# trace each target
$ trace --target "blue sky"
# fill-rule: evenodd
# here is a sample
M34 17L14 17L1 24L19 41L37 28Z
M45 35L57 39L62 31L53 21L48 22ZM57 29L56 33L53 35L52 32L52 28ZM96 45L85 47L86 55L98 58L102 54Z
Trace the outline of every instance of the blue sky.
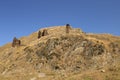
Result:
M65 25L67 23L71 24L74 28L81 28L84 32L97 33L109 33L115 35L120 35L120 0L0 0L0 42L0 46L12 41L13 37L15 37L19 38L23 36L26 36L36 31L41 28L45 27L61 25Z

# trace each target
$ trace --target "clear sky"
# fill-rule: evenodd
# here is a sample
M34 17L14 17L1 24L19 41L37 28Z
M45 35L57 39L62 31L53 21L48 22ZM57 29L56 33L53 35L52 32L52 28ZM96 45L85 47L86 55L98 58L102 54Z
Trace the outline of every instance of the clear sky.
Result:
M15 37L19 38L23 36L26 36L36 31L41 28L46 27L53 26L64 25L68 23L74 27L75 28L81 28L84 32L101 33L109 33L115 35L120 35L120 0L0 0L0 46L12 41L13 37Z

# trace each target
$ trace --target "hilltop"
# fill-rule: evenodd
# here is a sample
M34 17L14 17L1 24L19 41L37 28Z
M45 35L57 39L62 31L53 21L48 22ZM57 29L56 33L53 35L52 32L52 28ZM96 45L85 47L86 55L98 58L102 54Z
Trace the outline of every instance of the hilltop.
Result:
M22 37L19 40L21 41L21 45L18 47L12 47L12 43L9 43L1 47L0 48L0 80L120 80L120 76L119 78L120 72L120 38L119 36L115 36L108 34L98 34L86 33L80 29L76 28L71 28L69 32L70 33L66 33L66 26L53 26L55 27L50 27L41 29L36 32L33 33L28 36ZM38 39L38 31L44 31L42 30L46 29L48 33L49 34Z

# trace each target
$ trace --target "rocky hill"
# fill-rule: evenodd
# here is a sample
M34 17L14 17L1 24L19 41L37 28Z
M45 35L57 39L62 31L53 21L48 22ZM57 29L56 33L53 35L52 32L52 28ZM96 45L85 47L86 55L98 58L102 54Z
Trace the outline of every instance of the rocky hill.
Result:
M41 29L36 32L32 33L31 35L20 38L21 44L20 46L16 47L12 47L12 43L9 43L1 47L0 48L0 80L120 80L120 38L119 36L115 36L108 34L99 34L85 33L80 29L71 28L69 32L70 33L66 33L66 26L57 26L53 27L45 28L49 34L38 39L38 31L42 31L45 29Z

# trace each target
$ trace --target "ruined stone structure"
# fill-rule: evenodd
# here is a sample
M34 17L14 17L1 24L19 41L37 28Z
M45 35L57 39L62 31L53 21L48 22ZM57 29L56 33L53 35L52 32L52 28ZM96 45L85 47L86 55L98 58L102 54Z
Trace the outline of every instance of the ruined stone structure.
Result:
M47 29L44 29L42 33L42 36L44 36L48 35Z
M14 38L12 43L12 47L17 47L21 45L21 41L19 40L15 37Z
M42 32L40 30L38 33L38 39L41 38L42 34Z
M39 31L38 34L38 39L42 37L43 36L44 36L48 35L47 29L42 30L44 31Z
M71 28L69 24L66 24L66 33L69 33Z

